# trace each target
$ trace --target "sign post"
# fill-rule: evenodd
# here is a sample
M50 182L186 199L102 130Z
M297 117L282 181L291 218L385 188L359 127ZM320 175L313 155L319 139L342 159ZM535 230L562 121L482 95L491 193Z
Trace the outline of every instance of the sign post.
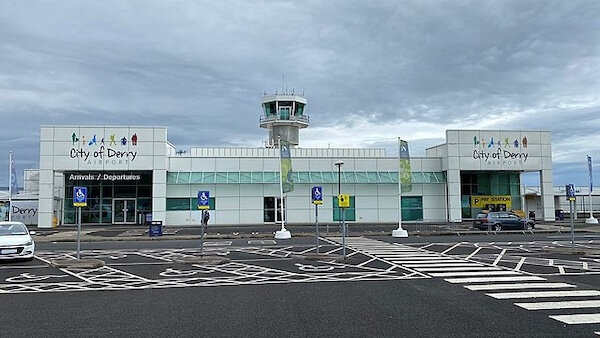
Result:
M73 206L78 208L78 224L77 247L77 260L80 260L81 234L81 221L82 223L81 214L81 208L87 206L87 187L74 187L73 194Z
M319 254L319 235L318 214L318 205L322 204L323 203L322 198L322 187L320 186L316 186L312 187L312 192L311 194L312 202L315 206L315 212L316 244L316 254Z
M200 229L201 227L200 249L200 254L203 255L203 251L204 231L204 224L202 212L203 210L208 210L210 207L209 200L211 199L209 198L210 194L209 191L199 191L198 194L198 210L202 210L201 213L200 218L201 224Z
M346 234L345 213L345 209L350 207L350 196L347 194L339 194L338 197L338 206L341 210L342 216L342 254L344 261L346 258L346 249L345 240Z
M570 215L571 237L571 246L573 250L574 248L574 217L573 213L574 213L573 203L576 199L575 194L574 184L568 184L565 186L566 190L566 195L568 202L569 200L570 208Z

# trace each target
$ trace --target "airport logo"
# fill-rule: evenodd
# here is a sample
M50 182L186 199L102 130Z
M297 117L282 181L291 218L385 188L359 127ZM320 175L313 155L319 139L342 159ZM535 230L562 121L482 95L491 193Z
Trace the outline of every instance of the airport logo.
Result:
M480 160L488 164L505 165L515 165L522 164L527 161L529 154L530 153L526 152L529 142L526 136L521 139L510 139L506 137L502 140L498 139L494 141L494 137L477 139L477 136L473 136L473 144L475 148L472 154L473 159Z
M78 135L74 131L71 136L72 147L69 152L70 158L81 160L87 164L110 164L115 165L128 164L136 159L137 155L137 151L130 150L129 146L137 146L138 142L138 135L135 133L129 137L124 136L118 139L115 133L108 136L108 140L104 137L99 138L95 133L91 138L87 139L85 135Z

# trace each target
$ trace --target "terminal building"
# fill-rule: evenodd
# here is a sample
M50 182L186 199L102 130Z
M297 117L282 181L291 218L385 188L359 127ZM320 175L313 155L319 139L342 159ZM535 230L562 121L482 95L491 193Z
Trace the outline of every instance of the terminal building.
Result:
M521 186L521 173L538 171L540 179L539 190L535 208L539 219L555 220L555 199L552 178L551 134L547 131L523 130L447 130L445 143L426 149L425 157L408 157L409 169L403 169L409 180L400 190L399 171L402 160L397 156L387 156L384 148L302 148L299 135L300 130L309 126L306 97L298 95L272 95L263 97L259 126L269 133L264 147L244 148L195 147L182 152L169 142L166 127L136 126L41 126L38 210L38 228L77 224L77 211L73 204L73 187L87 187L87 205L82 208L82 224L107 225L142 224L148 219L160 220L167 225L200 225L197 195L199 191L208 191L212 225L277 224L285 217L286 224L315 224L315 207L311 202L311 188L321 186L324 198L318 214L320 224L340 221L343 210L346 221L360 223L398 223L401 210L402 221L432 220L458 222L472 218L483 209L494 210L523 210L527 208ZM293 172L289 178L294 190L280 194L280 143L288 141ZM336 196L340 193L350 195L350 208L338 209Z

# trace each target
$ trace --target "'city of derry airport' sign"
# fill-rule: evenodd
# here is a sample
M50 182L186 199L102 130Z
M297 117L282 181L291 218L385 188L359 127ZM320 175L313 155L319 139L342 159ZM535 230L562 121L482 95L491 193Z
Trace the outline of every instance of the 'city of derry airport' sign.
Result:
M69 158L80 159L89 164L127 164L134 161L137 156L137 151L130 150L128 146L137 146L138 140L138 136L136 132L128 138L124 136L117 140L116 134L110 134L108 140L103 137L99 138L95 133L88 141L84 135L77 135L74 131L71 136L72 147L69 152Z
M512 165L526 162L530 153L524 151L527 149L529 142L526 136L521 139L512 139L505 137L503 143L500 139L495 140L493 136L489 139L482 138L480 139L473 135L473 145L475 148L473 151L473 159L482 160L486 163L491 164L505 164Z

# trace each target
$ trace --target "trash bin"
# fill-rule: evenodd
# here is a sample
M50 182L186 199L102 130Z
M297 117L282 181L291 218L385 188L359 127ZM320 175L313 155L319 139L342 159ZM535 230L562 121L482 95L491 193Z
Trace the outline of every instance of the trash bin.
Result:
M564 211L562 209L559 209L555 210L555 220L564 220Z
M149 236L152 237L162 236L162 221L151 221L149 227Z

